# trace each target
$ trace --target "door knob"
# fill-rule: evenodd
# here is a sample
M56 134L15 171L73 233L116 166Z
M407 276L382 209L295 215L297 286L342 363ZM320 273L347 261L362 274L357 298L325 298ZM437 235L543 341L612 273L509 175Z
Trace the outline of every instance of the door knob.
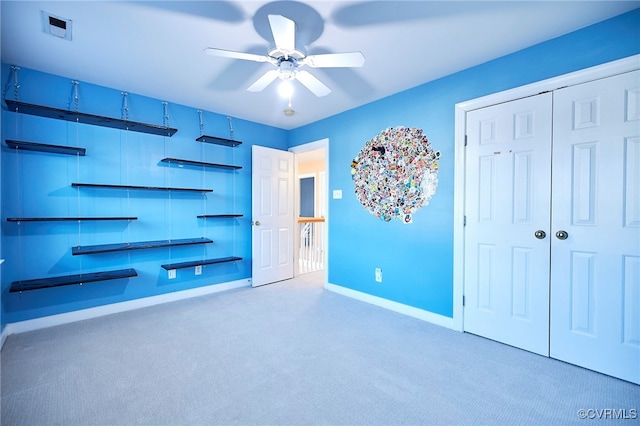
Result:
M256 221L252 223L256 226L260 226L261 224L261 222L260 221Z
M534 234L537 239L544 239L546 237L546 233L542 230L536 230Z
M556 237L561 240L565 240L568 238L568 234L566 231L562 230L561 230L557 232L556 233Z

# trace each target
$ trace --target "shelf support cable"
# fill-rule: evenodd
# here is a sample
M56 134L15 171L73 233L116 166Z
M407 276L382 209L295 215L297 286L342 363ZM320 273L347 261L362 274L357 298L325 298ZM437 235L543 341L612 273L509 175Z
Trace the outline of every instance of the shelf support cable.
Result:
M204 136L204 129L203 110L197 110L199 118L199 124L200 136ZM203 215L207 216L206 215L206 204L207 198L205 193L203 191L202 196L202 207ZM206 176L206 168L204 164L202 167L202 187L205 188ZM207 222L205 216L204 220L204 224L202 232L202 237L206 239L207 231ZM201 161L205 162L204 153L204 144L200 144L200 157ZM206 247L203 246L202 250L203 261L206 257Z
M122 114L121 116L123 120L129 120L129 112L128 97L128 93L126 92L121 92L123 99Z
M232 191L231 195L232 201L232 211L234 214L238 212L236 202L237 195L236 188L236 181L238 172L237 170L233 172L232 181ZM236 247L237 245L236 240L237 242L237 232L238 224L236 220L233 220L233 229L232 252L233 255L237 255ZM231 152L232 160L232 164L236 164L236 150L232 148L232 154Z
M77 188L76 195L77 193L77 216L82 218L81 207L81 199L80 188ZM80 156L78 152L76 155L76 177L79 182L80 180ZM81 245L81 237L82 233L81 224L82 220L78 220L78 237L77 246L80 247ZM76 135L76 146L78 146L79 138L79 123L77 120L75 125ZM83 261L80 257L79 262L80 275L82 275L83 271ZM82 285L82 283L79 284Z
M168 110L168 103L167 101L163 101L162 103L164 108L164 126L167 128L169 128L170 122L170 118Z
M19 89L20 87L19 82L19 78L18 76L20 68L18 66L12 65L11 68L13 76L14 84L13 82L14 88L14 98L17 102L19 99Z
M207 198L206 193L202 192L203 202L203 215L205 216L204 220L204 224L202 237L205 238L207 237L207 217L206 219L207 210L206 206L207 202ZM203 188L206 187L205 184L206 179L205 174L205 166L203 166L202 169L202 176ZM206 260L206 254L207 250L206 246L203 245L202 250L202 256L203 262L205 258Z
M22 172L21 156L16 155L16 163L18 178L16 181L16 189L17 203L18 217L22 217L22 207L23 199L21 190L22 176L21 170ZM22 260L22 245L21 222L17 222L18 228L18 276L21 281L23 267ZM13 74L14 86L14 96L16 101L18 100L20 87L18 77L19 67L15 66L10 66ZM21 131L21 127L20 114L15 114L15 134L19 139L22 132ZM16 146L16 151L19 149Z
M230 135L230 139L233 140L234 140L234 130L232 120L233 119L229 116L227 116L228 124L229 122Z
M125 162L125 180L127 185L130 185L129 149L129 144L128 140L129 132L128 124L125 129L124 148L122 146L122 136L121 139L121 156L124 152ZM121 115L123 120L129 121L129 111L128 92L123 91L121 94L123 98L122 103L123 101ZM127 188L126 211L128 217L131 217L130 198L130 190ZM131 220L128 220L126 237L127 245L131 240L130 234L131 228ZM131 268L131 253L127 252L128 267Z
M2 90L2 97L8 99L9 97L10 87L13 80L14 92L14 100L19 102L19 94L18 90L20 86L18 82L18 71L21 69L17 66L11 64L10 70L11 70L5 85Z
M22 172L21 155L15 155L16 159L16 163L18 179L16 179L16 189L17 203L18 217L22 217L22 208L23 200L21 188L22 178ZM23 268L22 255L23 251L22 248L22 244L21 221L17 222L18 228L18 274L19 280L22 280ZM19 133L20 127L18 123L20 114L16 114L16 134L18 137ZM18 149L16 146L16 152ZM17 95L17 88L16 93Z
M72 99L74 104L74 108L75 112L79 112L79 95L78 91L79 81L76 80L72 80L71 82L73 86L72 95Z
M168 240L171 241L172 239L172 191L169 191L168 196L169 197L168 202ZM170 119L168 108L168 101L163 101L164 117L164 126L168 128L169 127ZM171 188L171 164L164 173L169 176L164 180L169 183L166 185ZM167 139L168 138L164 137L164 147L165 157L171 157L168 154L170 151L167 146ZM169 263L171 263L172 257L172 247L169 247Z
M207 211L207 196L205 192L202 192L203 202L203 213L206 217ZM202 167L202 188L206 188L206 167L204 164ZM207 237L207 220L205 216L204 222L203 235L202 237L205 238ZM206 258L207 246L202 247L203 253L202 251L203 260ZM201 144L201 150L204 150L203 144Z
M197 112L199 116L199 122L200 136L203 136L204 134L204 127L203 114L202 110L197 110Z
M235 197L236 193L235 183L236 181L236 173L233 174L232 181L232 202L233 210L235 213L236 203ZM235 141L234 135L234 131L233 124L231 116L227 116L230 132L230 139ZM233 240L232 249L235 254L236 238L236 230L237 226L234 222L233 231ZM235 153L236 152L232 151L232 161L235 165Z

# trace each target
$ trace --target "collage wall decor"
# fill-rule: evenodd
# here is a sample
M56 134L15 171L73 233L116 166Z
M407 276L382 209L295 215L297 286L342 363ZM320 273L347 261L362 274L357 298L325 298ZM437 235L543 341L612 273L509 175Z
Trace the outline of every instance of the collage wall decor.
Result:
M351 169L356 197L366 210L386 223L396 218L406 224L412 223L412 215L420 208L427 205L435 193L438 185L438 172L440 152L433 150L422 129L398 126L388 128L366 142L359 154L352 160Z

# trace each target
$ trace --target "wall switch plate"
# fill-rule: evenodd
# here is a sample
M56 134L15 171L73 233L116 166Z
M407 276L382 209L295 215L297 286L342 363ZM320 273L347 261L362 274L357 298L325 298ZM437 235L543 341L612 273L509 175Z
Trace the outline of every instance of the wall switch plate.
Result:
M176 270L174 269L168 271L168 279L175 279L176 277Z
M202 273L202 265L196 265L195 268L195 275L201 275Z
M381 283L382 281L382 272L381 268L376 268L375 271L375 281Z
M333 199L342 199L342 190L333 190Z

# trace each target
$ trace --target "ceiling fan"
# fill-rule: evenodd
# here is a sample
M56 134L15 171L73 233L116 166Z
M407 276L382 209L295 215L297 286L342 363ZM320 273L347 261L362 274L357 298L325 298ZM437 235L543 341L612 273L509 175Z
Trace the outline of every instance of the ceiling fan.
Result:
M267 15L275 43L275 48L269 51L267 55L260 55L226 50L208 47L204 49L205 53L215 56L259 62L269 62L277 68L268 71L246 89L249 91L258 92L264 89L278 77L285 82L296 79L318 97L327 96L331 91L326 85L306 70L298 69L305 65L314 68L361 67L364 63L365 59L361 52L355 52L328 54L308 55L295 48L295 22L281 15Z

